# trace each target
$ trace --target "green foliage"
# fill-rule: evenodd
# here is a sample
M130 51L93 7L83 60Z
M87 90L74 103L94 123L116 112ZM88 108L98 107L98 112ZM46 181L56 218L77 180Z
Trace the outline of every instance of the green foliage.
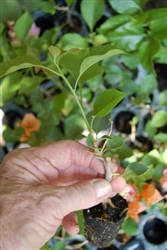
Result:
M112 89L109 89L99 94L96 98L94 102L94 115L99 116L104 116L108 114L125 96L125 93ZM111 99L112 96L112 101Z
M91 32L94 29L95 25L100 18L101 18L105 8L104 0L91 0L89 3L89 7L87 0L82 0L81 5L81 13L85 20Z
M122 229L124 230L126 234L133 236L137 235L139 233L138 229L137 224L132 218L128 217L126 217L122 225Z
M51 0L47 1L42 1L40 4L40 9L46 13L48 13L52 15L54 15L56 11L56 7L54 1L55 0Z
M151 126L156 127L154 128L158 128L161 127L167 123L167 112L164 110L159 110L157 111L156 111L151 121Z
M118 1L113 0L109 0L109 2L114 10L118 12L118 13L125 14L130 14L130 15L139 12L137 11L141 11L143 6L144 6L146 1L144 0L143 1L137 0L130 0L125 3L120 4L120 2Z
M33 19L32 18L28 12L25 12L16 22L14 28L14 30L18 38L22 41L24 40L27 35L27 34L30 29L33 22Z
M59 241L51 248L49 249L52 250L65 250L66 249L66 245L65 242L60 240L61 241Z
M129 164L126 168L124 174L124 176L129 176L133 177L131 176L137 176L135 175L139 176L144 174L148 169L149 168L145 166L136 162L133 162Z

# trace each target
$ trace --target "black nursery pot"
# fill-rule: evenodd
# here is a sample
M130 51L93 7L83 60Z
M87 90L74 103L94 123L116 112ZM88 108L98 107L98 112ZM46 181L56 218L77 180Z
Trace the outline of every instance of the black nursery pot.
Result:
M117 195L107 200L107 202L104 207L102 203L95 206L91 208L84 210L84 214L85 226L86 237L91 244L98 247L102 248L110 246L115 238L117 234L126 215L126 213L128 209L128 205L125 199L119 195L117 193Z
M144 235L148 242L153 243L153 244L158 245L164 243L166 240L167 242L167 226L165 222L158 218L150 218L145 224L143 230Z

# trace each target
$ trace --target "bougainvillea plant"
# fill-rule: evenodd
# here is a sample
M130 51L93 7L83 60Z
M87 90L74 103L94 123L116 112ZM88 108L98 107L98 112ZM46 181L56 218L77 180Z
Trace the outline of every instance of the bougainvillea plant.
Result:
M82 90L85 82L90 79L95 77L103 72L103 70L98 63L105 58L118 54L123 54L124 52L113 46L108 44L103 46L93 47L90 49L82 49L74 48L67 51L63 50L56 46L49 46L49 53L47 62L42 62L35 56L28 54L22 56L1 64L1 76L9 74L22 69L29 68L41 69L57 77L61 78L63 84L67 86L76 102L86 126L87 134L81 134L77 136L76 141L85 138L86 144L94 150L94 154L104 162L105 178L109 181L117 176L117 173L112 172L111 168L112 162L110 155L110 151L117 149L123 146L124 142L123 138L120 136L112 135L111 111L124 97L126 94L115 89L107 89L96 96L90 110L87 110L83 101L83 95ZM40 123L32 114L27 114L27 115L20 124L20 126L25 130L21 137L23 141L32 131L36 131L39 129ZM141 175L148 170L144 165L135 162L131 162L126 168L123 174L125 176L136 176ZM28 116L31 116L30 123ZM103 136L99 133L103 131ZM70 77L73 79L71 84Z

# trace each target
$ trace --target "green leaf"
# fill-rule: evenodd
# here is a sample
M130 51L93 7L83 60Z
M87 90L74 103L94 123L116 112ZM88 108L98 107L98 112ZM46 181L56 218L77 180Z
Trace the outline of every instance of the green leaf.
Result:
M25 12L16 22L14 28L14 30L18 38L22 41L23 41L28 34L29 31L33 22L33 19L29 13L30 12Z
M3 31L5 27L5 26L1 21L0 24L0 33L1 35Z
M141 62L146 70L150 73L155 74L155 72L153 66L153 58L155 54L156 54L160 47L160 43L159 42L156 38L150 37L140 45L139 50L139 55Z
M140 83L139 87L139 91L137 92L141 92L139 93L150 95L157 87L158 86L157 81L154 75L147 75Z
M64 241L62 240L58 241L53 247L52 246L50 250L66 250L66 245Z
M33 67L42 67L42 64L40 60L36 57L32 55L28 54L25 55L20 57L19 57L7 62L0 63L0 77L11 73L21 69Z
M23 78L20 82L20 87L18 93L21 94L29 93L33 92L34 89L41 83L42 83L43 79L43 77L38 76L34 76L32 77L27 77Z
M142 26L132 26L130 22L122 26L121 26L113 31L114 32L109 32L106 36L108 40L118 46L122 49L129 52L130 51L135 51L146 36L145 32Z
M19 142L19 140L21 136L24 132L24 129L21 127L17 127L13 129L12 129L8 126L5 125L3 128L3 137L6 142L14 143Z
M58 110L62 110L64 108L66 97L67 99L67 92L65 91L63 91L59 94L58 94L53 98L52 103L55 109Z
M84 219L83 214L83 210L78 210L80 211L76 211L77 216L78 218L78 222L80 230L79 234L84 235L85 233Z
M78 84L79 82L79 87L82 89L83 84L88 80L90 80L92 78L97 77L95 76L103 74L103 68L98 65L97 66L96 64L91 66L85 71L84 72L84 73L78 77L77 82Z
M124 177L125 175L128 176L139 176L144 174L148 169L148 167L147 167L142 164L140 164L136 162L133 162L129 164L126 168L124 173Z
M71 139L75 140L75 138L79 136L84 130L86 127L85 122L82 117L79 114L75 113L77 114L72 114L67 118L66 119L64 124L65 134L68 139Z
M127 234L133 236L138 235L139 231L138 230L137 224L132 218L128 217L127 216L122 224L122 228L125 232Z
M112 17L107 19L107 20L103 22L99 28L97 28L97 31L102 34L106 34L113 31L113 30L126 23L130 21L131 17L132 16L126 15L125 15L121 14L123 15L118 15L112 16Z
M126 79L122 81L119 85L119 89L129 95L131 95L135 94L138 90L138 86L135 81L130 80Z
M93 121L93 125L92 128L97 135L100 131L101 131L107 128L107 127L110 123L111 115L110 113L105 116L101 117L95 117Z
M94 115L97 116L104 116L108 114L125 96L126 94L117 90L113 89L108 89L99 94L95 99L94 104Z
M140 11L145 4L146 1L144 0L140 1L142 0L129 0L123 3L124 2L113 0L109 0L109 2L113 9L119 13L124 14L130 14L130 15Z
M100 18L101 18L105 8L105 5L104 0L93 0L89 1L89 6L87 0L82 0L81 5L81 13L91 32L94 29L95 25Z
M88 54L88 50L83 49L83 50L78 49L76 48L77 49L72 49L68 51L61 56L59 60L59 64L67 69L74 78L76 80L78 78L79 74L80 66L82 62L87 55Z
M56 7L54 3L54 1L47 2L45 1L43 2L41 2L40 5L40 9L46 13L48 13L52 15L54 15L56 11Z
M104 138L108 140L107 142L106 149L108 150L121 148L124 144L124 141L122 137L120 136L112 135L114 136L105 136L101 137Z
M127 146L123 146L123 147L117 149L116 153L119 155L119 159L122 160L123 160L132 156L133 155L133 151L132 148L131 148Z
M89 133L86 138L86 144L90 147L95 148L94 144L91 133Z
M21 80L20 82L21 77L21 73L19 72L14 72L13 74L5 76L2 80L0 87L0 91L2 94L0 102L0 106L6 105L4 104L9 101L15 96L21 85Z
M49 250L48 243L48 242L44 244L42 248L39 249L41 250Z
M156 38L161 39L167 38L167 30L166 32L167 26L167 8L161 8L157 9L153 9L149 11L150 27L151 33L152 31L152 36Z
M88 68L94 64L95 64L100 61L110 56L112 56L118 54L124 54L125 52L119 49L114 46L108 44L106 45L105 45L97 47L93 47L81 64L80 69L80 75L84 73Z
M145 126L145 129L149 136L153 136L157 133L157 129L151 125L151 121L149 120L148 120Z
M76 4L77 0L65 0L66 4L70 7L72 4Z
M157 111L156 111L150 123L151 125L152 126L156 128L158 128L164 126L167 122L167 112L164 110L159 110Z
M162 106L167 106L167 90L163 90L165 91L160 92L159 97L159 105Z
M49 52L49 53L54 60L55 65L57 65L57 58L64 52L57 46L51 46L48 48Z
M158 164L155 168L153 172L153 179L159 182L160 182L160 180L163 176L163 172L165 168L165 165L163 164Z
M165 133L159 133L155 135L154 138L160 142L165 143L167 143L167 134Z
M130 55L124 55L122 56L123 62L125 65L126 66L130 69L132 70L137 68L138 64L139 64L139 60L138 53L136 55L136 53L129 56Z
M156 63L167 64L167 48L161 44L160 43L160 47L158 51L155 55L154 57L156 62Z
M86 48L85 49L89 47L89 45L87 39L86 39L79 34L75 33L68 33L62 36L57 44L59 47L65 50L68 50L74 48L78 48L82 49Z

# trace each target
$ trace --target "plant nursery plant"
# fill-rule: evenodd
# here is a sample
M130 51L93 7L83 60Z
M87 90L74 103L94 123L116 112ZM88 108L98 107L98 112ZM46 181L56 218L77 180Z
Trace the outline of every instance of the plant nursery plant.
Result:
M80 115L85 123L86 134L79 131L75 139L78 140L85 138L87 145L92 148L93 152L103 163L105 171L105 177L109 182L112 178L116 178L118 174L112 168L113 164L110 152L122 147L124 143L123 137L112 134L111 110L125 97L125 93L114 89L108 89L98 94L94 99L92 106L88 109L83 98L83 87L85 82L90 79L95 77L103 72L103 68L99 66L98 62L108 57L119 54L125 53L111 44L85 49L74 48L66 51L61 49L57 46L49 46L49 60L50 64L40 61L37 57L30 54L27 54L9 61L0 64L1 70L0 75L1 77L26 68L34 68L34 70L41 69L51 74L56 77L61 78L62 82L70 91L80 111ZM103 203L84 211L85 227L87 238L94 245L100 247L105 247L110 245L117 234L126 215L128 209L128 205L125 199L119 195L116 196L103 202ZM31 115L31 124L27 124L26 119L20 124L22 137L23 139L32 132L38 130L40 125L39 120L32 115L29 114L29 118ZM125 176L139 176L147 171L147 167L136 162L131 162L126 168L123 174Z

